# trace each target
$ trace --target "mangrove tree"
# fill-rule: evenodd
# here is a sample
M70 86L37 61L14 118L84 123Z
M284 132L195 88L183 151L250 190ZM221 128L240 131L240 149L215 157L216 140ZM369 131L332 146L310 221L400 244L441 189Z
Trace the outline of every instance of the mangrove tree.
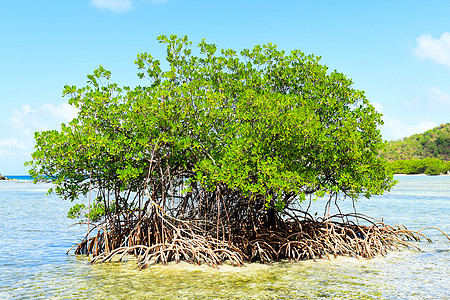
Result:
M111 82L111 72L101 67L95 70L84 87L66 86L64 92L70 104L79 109L78 116L59 130L51 130L35 133L36 145L29 166L36 181L53 183L55 194L74 202L93 193L94 197L89 216L90 229L82 241L76 245L75 253L93 254L92 262L107 261L132 253L138 257L140 268L153 263L185 260L191 262L216 265L226 260L238 265L246 261L300 260L337 255L372 257L420 236L399 227L390 227L356 213L329 215L329 208L340 200L356 201L358 197L378 195L391 188L395 183L384 158L378 155L384 146L378 127L382 123L381 116L348 77L319 63L319 57L296 50L286 53L269 44L241 51L221 50L203 39L195 49L187 37L161 36L157 40L167 48L166 61L162 62L147 53L139 54L135 62L143 84L135 87L123 87ZM324 204L324 216L314 216L300 205L319 198ZM85 206L78 204L69 213L77 217ZM355 217L367 221L364 226L353 221Z

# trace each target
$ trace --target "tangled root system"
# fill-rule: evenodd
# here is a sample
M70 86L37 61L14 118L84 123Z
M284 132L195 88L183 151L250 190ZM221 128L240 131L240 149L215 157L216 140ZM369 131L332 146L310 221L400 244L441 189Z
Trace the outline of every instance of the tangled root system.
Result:
M314 218L306 212L288 208L283 215L276 213L270 224L270 213L263 209L260 213L248 210L242 214L245 210L229 212L220 215L220 211L209 219L176 218L168 214L159 204L152 202L145 214L142 210L133 210L112 216L91 229L82 242L76 245L75 254L92 254L92 263L120 261L128 254L134 255L138 260L138 268L145 268L152 264L185 261L196 264L221 265L225 260L237 266L256 261L267 263L282 260L296 261L344 256L371 258L378 255L384 255L390 250L398 250L405 247L419 248L410 241L431 240L419 231L408 230L403 226L391 226L357 213L332 215L326 218ZM246 216L246 222L233 222L229 219Z

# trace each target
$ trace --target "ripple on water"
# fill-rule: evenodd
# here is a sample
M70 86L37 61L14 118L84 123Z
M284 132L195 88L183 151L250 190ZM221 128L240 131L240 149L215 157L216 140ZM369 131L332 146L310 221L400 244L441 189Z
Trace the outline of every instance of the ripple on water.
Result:
M320 298L341 299L442 299L449 298L447 278L450 278L450 244L444 236L435 230L423 231L435 241L430 244L425 242L419 244L423 252L412 250L390 253L385 257L377 257L371 260L342 257L335 259L294 263L282 262L271 265L251 264L239 268L226 265L216 269L204 265L196 266L185 263L163 266L157 265L141 271L137 270L133 260L120 264L102 264L90 266L86 257L65 254L66 250L82 235L84 228L68 227L72 222L66 219L67 210L73 204L59 200L55 196L45 197L47 187L35 186L30 183L0 183L0 191L0 293L0 299L16 298L93 299L172 299L213 298L246 299L316 299ZM450 199L448 194L450 177L400 177L400 183L391 193L368 200L361 199L357 204L358 210L393 223L402 223L412 230L426 226L436 226L448 232L450 225L447 218L450 214ZM351 202L341 206L352 210Z

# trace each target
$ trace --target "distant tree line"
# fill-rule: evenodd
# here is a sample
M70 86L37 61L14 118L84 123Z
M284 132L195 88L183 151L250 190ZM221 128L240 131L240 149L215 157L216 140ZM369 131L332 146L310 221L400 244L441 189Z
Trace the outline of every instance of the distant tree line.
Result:
M396 174L418 174L437 175L444 174L450 171L450 161L446 162L436 158L425 158L423 159L408 159L393 161L389 163L391 170Z
M450 161L450 123L446 123L420 134L415 134L409 137L406 137L401 140L393 141L388 142L385 150L383 154L388 161L405 160L428 158L437 158L444 161Z
M397 174L424 174L435 175L444 174L450 171L450 123L446 123L420 134L415 134L409 137L406 137L401 140L387 142L383 156L390 162L389 164L392 171Z

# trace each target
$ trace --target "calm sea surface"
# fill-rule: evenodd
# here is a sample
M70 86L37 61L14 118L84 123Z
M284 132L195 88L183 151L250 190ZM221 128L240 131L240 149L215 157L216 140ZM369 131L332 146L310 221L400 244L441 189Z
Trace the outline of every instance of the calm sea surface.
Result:
M338 299L450 299L450 243L440 232L433 230L424 230L434 243L421 242L417 244L423 251L409 250L391 252L386 256L369 260L343 257L338 259L293 263L276 263L272 265L250 264L240 268L225 266L215 269L205 266L193 266L186 263L170 266L154 266L138 272L134 261L118 264L88 265L86 257L64 254L86 230L78 226L67 227L73 223L66 216L71 203L63 201L54 196L45 196L49 185L35 185L28 181L1 181L0 186L0 299L28 299L33 298L52 299L154 299L191 298L308 299L326 298ZM357 211L381 219L390 224L404 224L410 229L416 230L428 226L436 226L450 234L450 176L398 176L399 183L391 193L368 200L362 198L357 204ZM352 211L351 203L344 202L339 206L346 211ZM318 202L313 205L322 212L323 203Z

